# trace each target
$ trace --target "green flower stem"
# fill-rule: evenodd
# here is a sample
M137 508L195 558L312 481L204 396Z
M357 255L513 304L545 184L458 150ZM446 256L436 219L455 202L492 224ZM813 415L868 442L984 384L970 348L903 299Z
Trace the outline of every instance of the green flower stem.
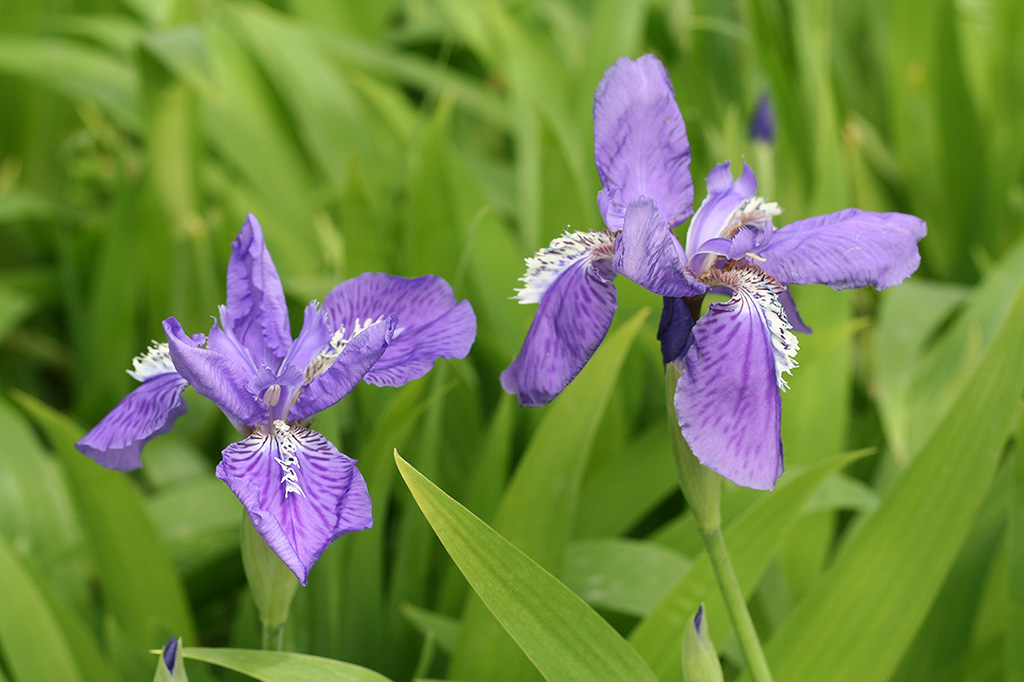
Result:
M674 406L674 393L681 372L673 362L666 366L666 392L674 455L680 486L694 517L696 525L702 536L730 617L736 631L753 682L771 682L772 677L725 544L721 528L720 495L721 477L699 463L682 437Z
M275 651L283 651L284 631L284 625L274 626L268 626L265 622L262 626L261 648L264 650Z
M772 678L768 665L725 544L723 534L721 528L708 532L702 532L702 536L730 617L736 631L753 682L771 682Z

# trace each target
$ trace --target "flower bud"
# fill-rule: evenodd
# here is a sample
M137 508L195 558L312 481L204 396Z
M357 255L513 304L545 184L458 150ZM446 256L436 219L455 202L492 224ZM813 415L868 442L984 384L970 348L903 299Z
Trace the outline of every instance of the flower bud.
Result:
M718 656L708 634L703 605L702 603L696 613L691 626L686 627L683 637L682 654L683 675L685 682L723 682L723 673Z
M180 649L180 638L172 637L161 652L153 682L189 682L184 666Z

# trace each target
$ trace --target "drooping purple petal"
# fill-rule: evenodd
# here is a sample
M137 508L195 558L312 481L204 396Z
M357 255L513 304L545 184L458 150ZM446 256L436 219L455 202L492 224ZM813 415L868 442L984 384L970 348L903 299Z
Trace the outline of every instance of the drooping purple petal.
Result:
M729 169L730 162L723 162L715 167L708 175L706 181L708 193L690 224L685 242L686 253L692 258L708 240L729 235L722 234L730 225L730 219L743 202L755 196L757 185L756 177L751 169L744 162L742 175L734 180ZM699 269L691 264L695 272Z
M302 389L296 405L291 410L291 418L300 420L308 418L339 401L353 389L383 354L390 344L397 322L397 315L391 315L383 320L372 324L346 342L340 353L335 358L326 353L322 358L326 369L314 371L313 376L306 377L312 381ZM319 363L315 360L307 372L307 376Z
M366 273L337 285L324 299L324 309L335 328L358 329L367 322L381 319L393 313L397 315L397 324L391 344L363 379L367 382L376 385L397 386L426 375L438 358L464 358L469 351L476 336L476 317L468 300L457 301L450 286L443 278L432 275L411 279L379 273Z
M343 534L372 527L371 503L366 484L354 460L341 453L322 435L304 427L277 422L272 431L261 424L248 438L227 447L216 470L217 477L226 482L242 503L256 529L267 543L305 586L310 570L327 546Z
M530 407L544 405L560 393L579 372L597 349L609 329L617 305L615 289L610 280L614 273L604 273L590 261L590 253L583 250L559 265L552 280L546 282L540 295L538 310L518 356L500 377L504 390L517 396L520 405ZM528 280L527 288L521 291L521 300L533 302L533 297L524 297L523 292L534 293ZM544 252L534 259L535 264Z
M227 276L227 304L233 323L231 330L242 344L251 352L255 363L275 366L284 356L292 341L287 308L281 282L266 245L260 224L250 213L247 220L232 245L233 249L228 265Z
M780 374L796 365L792 358L796 350L795 338L789 332L778 296L781 287L754 267L737 273L733 298L726 302L713 303L693 328L694 342L685 356L674 402L683 436L701 463L738 484L757 489L772 489L783 470L780 429L781 409L779 386L785 384Z
M253 388L255 369L240 366L230 357L212 349L202 347L202 336L188 337L177 320L172 317L164 321L163 326L168 338L171 357L179 374L193 385L197 392L211 400L220 407L235 424L254 425L262 418Z
M187 406L181 395L189 382L176 373L172 372L151 377L133 390L125 398L76 444L78 450L105 467L121 471L137 469L142 466L140 454L143 447L149 440L170 430L175 420L186 412Z
M595 158L599 175L606 192L599 202L609 230L619 229L626 206L639 196L648 196L655 200L671 226L678 225L692 214L694 190L689 168L691 155L684 122L675 99L674 90L664 65L654 55L644 55L635 61L622 57L606 71L595 92L594 101Z
M698 295L706 291L707 287L695 279L684 265L685 257L681 246L662 215L657 204L650 197L639 197L631 202L627 208L622 230L616 237L614 254L612 263L614 270L654 293L663 296L678 297Z
M763 267L782 282L803 284L808 283L825 284L838 290L871 285L880 290L900 283L917 269L920 259L917 243L927 234L926 225L920 218L900 213L877 213L851 208L835 213L801 220L776 230L767 245L757 253L767 261Z

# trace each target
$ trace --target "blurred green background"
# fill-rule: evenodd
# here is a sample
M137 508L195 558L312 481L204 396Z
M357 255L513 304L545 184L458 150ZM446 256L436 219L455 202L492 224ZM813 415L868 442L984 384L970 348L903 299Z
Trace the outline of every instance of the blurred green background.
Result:
M321 417L317 427L359 462L375 500L376 528L334 543L296 600L287 647L365 665L398 680L446 676L467 680L526 679L530 667L479 606L396 475L392 448L584 596L641 650L663 680L680 675L647 634L682 627L657 617L681 574L694 599L715 591L690 571L702 552L673 479L656 334L660 300L620 278L616 327L649 308L635 341L581 380L593 390L537 410L521 410L500 390L497 375L515 357L534 310L509 300L527 257L565 228L598 229L591 110L594 87L615 58L653 52L667 64L688 129L698 203L706 173L721 160L747 161L759 176L760 192L785 208L778 224L850 207L918 214L928 223L920 270L908 284L887 293L800 288L794 293L809 326L783 406L788 479L807 481L837 453L869 448L864 458L795 495L727 489L725 516L738 522L778 499L778 523L752 535L738 568L781 680L1024 680L1024 467L1017 467L1022 379L1019 305L1024 256L1024 5L1017 0L806 2L800 0L541 0L0 1L0 424L0 680L129 680L152 674L150 649L181 633L187 645L258 646L258 630L238 556L239 504L212 474L221 449L236 437L216 409L190 392L190 412L146 450L141 473L101 472L70 446L133 386L125 371L172 314L191 332L205 331L223 296L231 240L250 211L260 219L294 313L342 279L367 271L443 275L477 310L480 334L467 361L442 361L431 375L399 390L363 386ZM845 623L872 649L868 660L839 665L851 643L806 629L819 618ZM747 123L763 93L771 95L779 134L772 145L751 142ZM709 615L731 677L739 659L721 606ZM546 486L530 490L509 477L529 461ZM221 675L196 667L196 680Z

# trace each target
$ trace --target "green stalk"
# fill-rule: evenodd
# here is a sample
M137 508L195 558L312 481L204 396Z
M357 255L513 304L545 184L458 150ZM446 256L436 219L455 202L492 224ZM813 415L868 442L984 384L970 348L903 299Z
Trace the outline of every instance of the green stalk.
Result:
M262 628L261 647L266 650L283 650L285 628L292 600L298 587L298 582L295 576L268 546L253 526L247 514L243 514L241 529L241 550L243 565L253 598L256 604Z
M735 629L753 682L771 682L772 678L767 662L726 547L721 528L720 493L721 477L699 463L682 437L674 407L674 393L681 372L673 362L666 366L666 391L670 430L679 483L703 539L718 583L726 604L729 615Z

